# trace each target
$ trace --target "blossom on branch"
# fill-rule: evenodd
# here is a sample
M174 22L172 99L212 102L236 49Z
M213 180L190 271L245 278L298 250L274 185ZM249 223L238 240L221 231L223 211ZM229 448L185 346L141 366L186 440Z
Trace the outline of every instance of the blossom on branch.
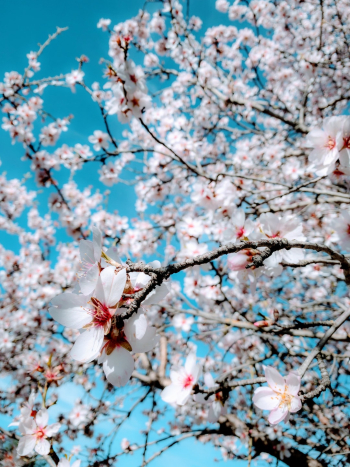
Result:
M190 353L186 359L185 366L176 371L172 370L170 373L171 384L162 390L161 396L164 401L172 404L185 405L189 399L194 386L198 381L201 371L201 366L196 363L196 356L194 353Z
M301 401L298 395L300 387L300 376L296 373L290 372L285 379L274 367L266 366L265 369L265 374L268 385L268 387L262 387L255 389L253 399L254 404L260 409L270 411L268 419L272 425L277 424L283 421L286 422L289 420L289 414L297 412L301 409Z
M41 455L45 455L49 454L50 448L50 441L46 438L50 438L59 431L61 425L57 423L48 426L48 421L49 417L47 409L42 409L36 414L35 418L29 418L22 421L19 426L19 430L23 436L19 441L17 451L20 456L29 456L36 452Z

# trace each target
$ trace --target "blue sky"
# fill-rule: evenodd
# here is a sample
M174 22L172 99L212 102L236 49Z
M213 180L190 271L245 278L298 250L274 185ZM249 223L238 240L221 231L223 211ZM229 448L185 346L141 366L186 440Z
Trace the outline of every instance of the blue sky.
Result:
M90 84L94 81L102 81L102 66L97 64L101 57L108 57L108 35L95 27L101 17L110 18L113 25L135 15L144 4L144 0L123 1L119 0L58 0L21 0L17 2L4 1L1 5L2 21L0 32L1 43L0 54L0 78L7 71L15 70L21 72L27 65L26 53L38 48L38 42L42 43L56 30L56 26L70 28L51 44L40 58L41 71L37 74L37 78L69 72L78 67L75 58L85 54L91 61L84 67L86 83ZM74 143L88 144L87 138L97 129L103 129L100 113L96 104L91 101L83 90L78 89L76 94L72 94L69 89L58 89L50 88L44 92L45 110L60 118L73 112L74 116L68 134L64 134L59 143L76 144ZM187 441L179 446L173 448L152 464L155 467L163 466L166 461L172 465L181 461L186 467L213 466L218 464L213 459L221 454L208 445L192 441ZM1 171L6 171L9 178L22 178L24 173L29 172L29 162L20 160L23 155L23 149L20 144L12 145L8 134L0 130L0 158L2 162ZM199 15L203 21L203 28L227 22L227 16L215 11L215 0L191 0L189 13ZM121 185L113 186L109 206L109 210L118 210L121 215L133 216L135 197L133 189ZM85 186L90 184L104 192L106 188L98 182L97 168L96 164L87 164L83 171L77 173L74 180ZM117 443L125 436L133 439L140 429L144 428L145 419L140 413L135 420L126 423L118 438ZM79 390L74 391L70 387L62 387L61 391L64 396L63 408L70 410L79 394ZM6 248L18 248L15 238L0 231L0 240ZM116 118L110 122L115 134L120 136L124 127L120 125ZM122 460L119 465L137 466L137 460L135 455L133 460ZM67 172L62 170L56 176L61 183L67 178ZM47 193L42 193L38 198L44 207ZM160 3L155 3L148 6L150 12L155 11ZM230 461L229 465L246 465L246 462ZM36 189L32 178L27 184L28 188ZM64 239L63 231L58 239Z

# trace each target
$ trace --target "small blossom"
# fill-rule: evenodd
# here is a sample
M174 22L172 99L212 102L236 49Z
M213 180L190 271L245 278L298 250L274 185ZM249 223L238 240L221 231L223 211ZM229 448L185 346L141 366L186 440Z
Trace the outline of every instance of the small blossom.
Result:
M179 405L185 405L190 397L193 387L197 382L199 378L201 370L201 366L196 363L196 355L192 352L187 358L184 367L179 369L179 371L171 371L170 376L171 380L171 384L162 391L161 396L164 401L170 403L176 403Z
M23 436L19 441L17 451L20 456L27 456L32 455L34 450L41 455L45 455L49 454L50 448L50 443L47 438L50 438L59 431L61 425L57 423L48 426L48 419L49 417L47 409L42 409L36 414L35 419L30 418L25 420L20 423L19 428L20 431Z
M254 391L253 402L259 409L271 411L268 418L269 421L272 425L277 424L283 421L287 422L289 418L289 413L293 413L298 412L301 408L301 401L298 395L300 387L300 376L292 372L285 378L281 376L279 372L274 367L268 366L265 369L265 374L267 381L269 387L262 387L258 388Z

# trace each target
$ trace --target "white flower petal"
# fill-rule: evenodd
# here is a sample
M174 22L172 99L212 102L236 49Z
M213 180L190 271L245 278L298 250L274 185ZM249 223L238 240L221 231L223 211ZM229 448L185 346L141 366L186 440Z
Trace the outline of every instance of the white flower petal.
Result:
M292 399L291 403L290 412L293 413L294 413L300 410L302 406L302 404L300 398L298 396L294 396Z
M253 403L259 408L263 410L271 410L275 409L279 405L280 399L279 393L277 393L268 387L258 387L254 392L253 399Z
M54 306L49 308L49 312L53 319L62 325L69 328L75 329L79 329L90 322L91 322L91 317L84 308L87 303L87 297L83 295L79 295L71 293L64 293L53 298L51 302Z
M91 361L98 356L99 353L103 344L104 335L104 331L102 327L94 327L87 330L81 334L77 339L70 353L72 358L78 361L83 363Z
M192 352L187 356L185 364L185 369L187 374L193 374L194 371L196 366L196 354Z
M101 232L97 226L93 226L91 230L92 230L93 234L93 242L94 258L96 262L99 262L101 257L102 243L102 236Z
M142 303L142 305L151 305L159 303L160 301L164 299L167 294L168 296L169 290L168 285L164 283L156 287L147 297Z
M17 453L21 456L26 456L30 455L33 451L35 447L36 443L36 437L33 435L26 435L21 438L17 447Z
M41 409L36 415L35 419L36 423L39 428L44 428L47 426L49 417L48 411L45 409Z
M59 423L54 423L46 428L46 434L48 437L52 437L55 434L60 430L61 424Z
M128 351L122 347L118 347L108 356L107 356L103 364L103 368L107 379L113 386L120 387L126 385L129 380L134 369L134 361L129 351Z
M100 275L104 290L106 302L107 306L114 306L120 299L124 290L126 282L126 271L124 268L115 275L115 268L113 266L105 268Z
M94 263L79 279L79 283L81 292L86 295L91 295L94 290L96 286L99 275L99 267L97 263Z
M46 439L38 439L35 447L35 451L39 454L44 456L49 454L50 450L50 442Z
M300 389L300 384L301 380L300 376L297 373L291 372L287 375L286 380L286 384L288 393L294 396L297 396Z
M173 385L175 384L170 384L170 385L163 389L163 390L160 395L164 402L166 402L172 404L176 402L179 392L179 386Z
M183 404L184 406L190 397L192 390L192 386L189 387L184 389L182 389L178 395L177 400L177 404L182 406Z
M271 389L277 392L284 393L285 391L285 380L275 368L271 366L266 366L265 369L265 374L267 382Z
M222 410L222 404L218 401L214 401L210 407L209 410L208 417L208 421L211 423L216 423L221 414Z
M79 243L80 255L81 259L84 263L91 264L91 265L95 263L94 251L93 242L92 242L88 240L81 240Z
M287 408L284 404L283 406L277 408L271 411L268 418L268 421L273 425L277 424L284 420L288 415L288 413L289 413Z
M19 430L21 434L25 435L29 435L35 433L37 426L35 422L32 418L28 418L30 419L26 419L19 423Z

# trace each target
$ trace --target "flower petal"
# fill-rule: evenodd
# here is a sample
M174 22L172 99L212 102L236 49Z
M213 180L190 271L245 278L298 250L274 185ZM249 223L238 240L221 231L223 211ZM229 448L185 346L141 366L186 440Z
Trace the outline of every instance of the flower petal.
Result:
M177 400L177 404L182 406L183 404L184 406L190 397L192 390L192 386L185 389L182 389L178 395Z
M213 401L213 402L209 409L208 417L208 421L211 423L216 423L221 414L222 410L222 404L218 401Z
M35 447L35 451L39 454L44 456L49 454L50 450L50 442L46 439L38 439Z
M98 356L102 346L104 337L104 331L102 327L94 327L87 330L79 335L70 353L72 358L78 361L83 363L91 361Z
M82 275L80 276L79 281L80 288L82 293L86 295L90 295L94 291L99 275L99 267L97 263L95 263Z
M17 447L17 453L21 456L26 456L30 455L33 451L35 447L36 443L36 437L33 435L26 435L21 438Z
M287 375L286 380L286 389L288 393L294 396L297 396L300 389L300 384L301 380L300 376L297 373L291 372Z
M128 351L122 347L118 347L108 356L107 356L103 364L103 368L107 379L111 384L117 387L125 386L129 380L134 369L134 361L129 351Z
M142 303L142 305L151 305L159 303L169 292L168 286L164 283L161 285L156 287L147 297Z
M196 354L192 352L187 356L185 364L185 369L187 374L193 374L194 371L196 366Z
M297 412L301 409L302 405L300 398L298 396L294 396L292 399L291 403L290 412L293 413Z
M41 409L36 415L35 419L36 423L39 428L44 428L47 426L49 417L48 411L45 409Z
M35 433L37 426L35 422L32 418L28 418L30 419L26 419L19 423L19 427L18 427L21 434L25 435L29 435Z
M271 411L268 418L268 421L273 425L277 424L284 420L288 415L288 413L289 413L286 405L281 406Z
M92 242L88 240L81 240L79 243L80 255L82 262L93 265L95 263L94 250L93 242Z
M102 236L101 232L97 226L93 226L91 230L92 230L93 234L93 242L94 258L96 262L99 262L101 257L102 243Z
M112 266L106 268L102 271L100 275L104 290L106 302L107 306L111 307L117 304L121 297L126 283L126 271L124 268L115 275L115 268Z
M253 402L259 409L266 410L272 410L276 409L280 402L280 395L268 387L260 387L255 389L253 397Z
M59 423L54 423L46 428L46 434L48 437L52 437L55 434L60 430L61 424Z
M275 368L271 366L266 366L265 369L265 374L267 381L267 382L271 389L277 392L283 393L285 390L285 380Z
M164 402L166 402L172 404L176 402L179 392L179 386L178 386L174 384L170 384L170 385L164 388L160 395Z
M49 312L53 319L62 325L69 328L76 329L80 329L91 321L91 317L84 308L87 303L87 297L83 295L79 295L71 293L64 293L57 296L51 300L53 307L49 307Z

